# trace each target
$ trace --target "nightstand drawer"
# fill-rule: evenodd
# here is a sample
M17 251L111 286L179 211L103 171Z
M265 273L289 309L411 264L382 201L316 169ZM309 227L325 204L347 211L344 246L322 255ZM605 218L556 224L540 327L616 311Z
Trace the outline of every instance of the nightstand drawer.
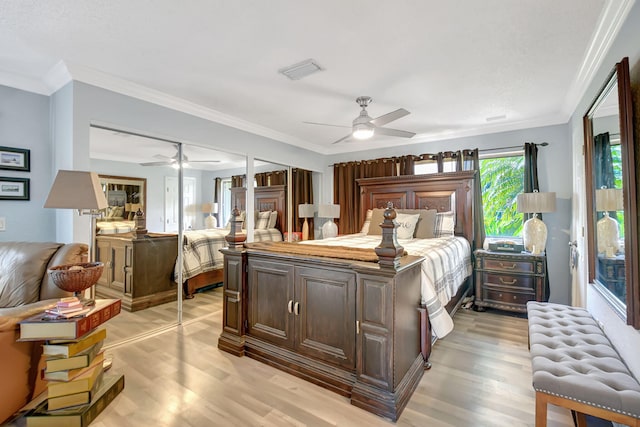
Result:
M510 260L503 260L487 258L484 258L483 262L484 264L484 269L489 269L498 271L511 272L519 272L534 273L535 270L533 261L521 260L514 261Z
M528 293L512 292L500 290L485 288L483 294L484 292L483 300L489 302L507 303L510 304L526 305L527 301L535 300L535 295L532 293Z
M534 277L530 276L507 275L502 273L482 272L482 283L486 285L491 285L499 287L520 288L524 290L529 290L533 292L535 289L535 281Z

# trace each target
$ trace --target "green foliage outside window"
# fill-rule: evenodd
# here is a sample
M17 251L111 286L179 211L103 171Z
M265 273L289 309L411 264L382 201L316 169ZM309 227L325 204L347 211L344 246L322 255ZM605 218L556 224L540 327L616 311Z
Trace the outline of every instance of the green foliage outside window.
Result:
M481 159L480 164L485 230L487 236L520 236L523 225L523 214L517 212L517 195L523 192L524 155L506 157Z

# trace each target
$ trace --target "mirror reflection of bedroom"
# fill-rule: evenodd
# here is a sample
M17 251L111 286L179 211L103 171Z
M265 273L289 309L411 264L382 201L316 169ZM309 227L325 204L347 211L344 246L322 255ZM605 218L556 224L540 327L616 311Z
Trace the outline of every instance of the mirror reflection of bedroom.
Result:
M94 290L97 298L119 298L122 302L122 313L107 324L107 346L121 343L177 324L180 308L183 323L214 315L211 304L221 298L222 264L215 248L223 246L231 211L231 176L245 173L246 157L207 148L101 127L91 127L91 169L99 174L101 187L109 204L97 220L95 248L97 260L104 263L103 273ZM180 265L178 261L178 234L181 227L185 244ZM180 176L179 150L182 151L182 189L179 188ZM206 242L207 250L197 250ZM180 307L177 295L183 295Z

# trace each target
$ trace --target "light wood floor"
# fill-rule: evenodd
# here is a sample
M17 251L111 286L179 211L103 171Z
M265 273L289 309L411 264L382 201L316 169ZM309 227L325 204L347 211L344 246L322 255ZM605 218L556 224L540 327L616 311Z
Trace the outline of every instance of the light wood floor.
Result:
M183 325L136 342L131 342L108 349L107 353L113 357L113 371L125 373L125 389L91 425L95 427L174 426L390 426L395 424L351 405L347 399L317 386L246 357L239 358L217 350L217 341L221 328L221 288L198 296L203 307L206 297L208 309L206 314L193 317ZM531 384L530 360L527 345L526 319L503 315L490 311L480 313L462 309L455 317L455 329L450 335L436 343L431 360L434 366L425 374L396 425L401 426L534 426L534 394ZM549 412L549 426L573 426L569 412L552 406ZM24 420L18 420L13 426L24 426Z

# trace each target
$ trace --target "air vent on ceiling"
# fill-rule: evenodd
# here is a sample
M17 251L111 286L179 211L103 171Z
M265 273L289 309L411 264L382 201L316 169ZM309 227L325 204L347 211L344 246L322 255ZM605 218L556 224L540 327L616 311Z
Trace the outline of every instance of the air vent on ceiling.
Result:
M315 60L311 59L306 60L287 67L278 70L278 72L283 74L292 80L298 80L323 69Z

